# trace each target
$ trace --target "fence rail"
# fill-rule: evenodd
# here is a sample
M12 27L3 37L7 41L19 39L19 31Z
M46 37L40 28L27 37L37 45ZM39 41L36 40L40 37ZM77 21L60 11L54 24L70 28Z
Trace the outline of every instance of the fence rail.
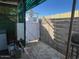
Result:
M43 18L44 20L42 20L42 22L41 22L41 40L45 42L48 44L55 47L57 50L62 50L60 51L62 53L65 52L65 49L67 44L67 38L68 38L69 22L70 21L70 18L69 19L67 18L67 20L63 18L64 19L56 20L56 19L54 20L54 19L46 19L46 18ZM72 33L79 33L79 18L74 18L74 21L73 21L73 28L72 29L74 29L72 30ZM54 40L50 38L50 35L52 36L52 35L54 36ZM50 30L50 28L53 28ZM52 32L52 30L54 31ZM50 34L51 32L52 34ZM49 32L47 33L47 32ZM50 35L49 34L50 34ZM64 48L64 49L63 49ZM63 51L64 50L64 51Z

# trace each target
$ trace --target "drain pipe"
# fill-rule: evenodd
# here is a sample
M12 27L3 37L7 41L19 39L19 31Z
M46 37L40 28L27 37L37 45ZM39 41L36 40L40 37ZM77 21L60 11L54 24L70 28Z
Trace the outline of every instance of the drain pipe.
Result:
M65 59L69 59L69 53L71 42L71 40L72 28L74 17L76 5L76 1L78 0L73 0L72 10L71 17L69 30L68 39L67 46Z

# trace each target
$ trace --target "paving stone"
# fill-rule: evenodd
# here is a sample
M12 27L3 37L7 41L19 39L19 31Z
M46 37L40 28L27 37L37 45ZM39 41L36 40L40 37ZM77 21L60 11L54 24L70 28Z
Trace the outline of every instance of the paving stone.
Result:
M38 42L37 44L36 42L36 46L34 42L34 45L32 44L33 45L29 44L29 46L24 49L26 49L28 53L29 59L64 59L64 55L60 53L54 49L42 42ZM22 59L26 59L27 58L25 54L25 56L23 55L24 58L20 58Z

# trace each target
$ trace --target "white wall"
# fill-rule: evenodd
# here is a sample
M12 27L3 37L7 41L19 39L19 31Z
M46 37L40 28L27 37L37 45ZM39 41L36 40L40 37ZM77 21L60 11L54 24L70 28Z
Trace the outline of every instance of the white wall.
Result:
M24 23L17 23L17 40L20 40L21 38L24 39Z
M39 22L26 22L26 42L28 43L32 41L40 39L39 38Z
M39 38L39 22L27 21L26 22L26 43L33 42L34 40L38 40ZM24 39L24 23L17 23L17 37L18 41L20 38Z

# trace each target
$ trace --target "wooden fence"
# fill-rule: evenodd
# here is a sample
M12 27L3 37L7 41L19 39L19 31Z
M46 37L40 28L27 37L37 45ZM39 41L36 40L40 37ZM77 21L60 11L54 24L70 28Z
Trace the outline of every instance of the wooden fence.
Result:
M49 20L48 19L46 20L46 19L44 19L41 21L41 34L40 34L41 35L41 41L45 42L46 43L48 44L60 52L64 54L66 50L67 40L68 39L69 23L70 23L70 19L69 18L61 18L61 19L50 19ZM72 30L72 33L79 33L79 18L78 17L74 19L74 22L73 22L73 30ZM46 21L48 21L46 22ZM49 25L49 24L51 24ZM50 26L51 25L51 26ZM52 38L53 37L53 38Z

